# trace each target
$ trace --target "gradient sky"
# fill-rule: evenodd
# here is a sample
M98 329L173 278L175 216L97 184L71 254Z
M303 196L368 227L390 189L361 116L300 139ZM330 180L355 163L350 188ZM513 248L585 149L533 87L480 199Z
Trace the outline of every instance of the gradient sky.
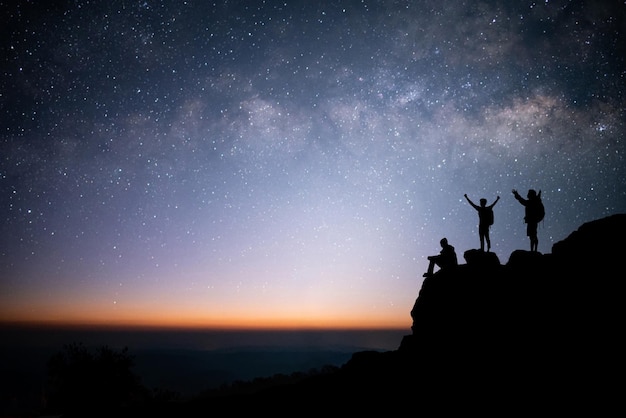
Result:
M491 232L492 249L504 264L515 249L529 250L522 209L510 190L541 189L547 213L539 229L539 251L545 253L585 222L626 211L626 4L620 0L550 1L221 1L125 1L2 1L0 97L0 320L90 323L262 327L411 327L410 315L431 255L440 252L439 240L446 236L463 262L464 251L479 247L477 213L462 197L492 201L500 195Z

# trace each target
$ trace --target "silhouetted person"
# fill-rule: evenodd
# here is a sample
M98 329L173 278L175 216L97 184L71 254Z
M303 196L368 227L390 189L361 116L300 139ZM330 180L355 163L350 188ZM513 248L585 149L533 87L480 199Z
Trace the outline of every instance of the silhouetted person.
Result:
M458 265L457 256L454 247L448 243L447 238L443 238L439 241L442 248L439 255L432 256L428 256L429 264L428 271L422 276L428 277L433 275L434 266L436 265L442 270L447 268L454 267Z
M525 214L524 221L527 225L527 229L526 231L530 241L530 248L531 252L536 252L538 248L537 226L543 217L542 213L539 217L537 214L537 210L539 207L543 208L541 201L541 190L538 194L534 189L529 189L527 195L527 199L522 198L514 188L512 192L514 196L525 208Z
M490 252L490 227L493 223L493 206L499 201L500 197L498 196L492 204L486 207L487 201L484 197L480 199L480 206L479 206L472 202L465 193L464 196L471 206L477 210L479 218L479 222L478 229L480 241L480 247L481 251L484 251L484 244L487 243L487 251Z

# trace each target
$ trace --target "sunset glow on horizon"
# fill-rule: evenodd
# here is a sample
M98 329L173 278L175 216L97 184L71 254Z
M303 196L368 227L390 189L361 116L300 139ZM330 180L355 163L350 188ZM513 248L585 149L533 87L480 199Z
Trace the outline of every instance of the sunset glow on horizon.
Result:
M149 305L138 306L135 302L128 310L117 306L114 310L107 306L90 305L78 302L70 303L66 302L55 305L40 303L34 305L38 307L26 313L19 307L4 306L1 324L11 324L69 326L124 327L215 329L377 329L410 328L412 321L409 312L403 306L395 310L385 307L385 309L372 309L370 313L365 312L357 306L349 306L343 309L329 308L327 314L319 309L320 305L312 303L308 306L280 304L274 312L266 309L262 303L245 309L236 304L223 307L213 312L209 309L186 304L185 306L175 305L154 307Z

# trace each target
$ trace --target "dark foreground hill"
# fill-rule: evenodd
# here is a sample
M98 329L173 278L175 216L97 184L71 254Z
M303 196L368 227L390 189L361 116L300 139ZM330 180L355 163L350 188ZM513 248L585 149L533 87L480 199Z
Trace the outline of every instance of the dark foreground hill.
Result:
M140 408L142 416L204 416L251 413L275 416L309 416L345 413L360 415L407 413L419 416L478 413L501 416L583 414L597 416L608 410L620 414L615 408L623 409L622 342L624 325L622 285L626 252L626 214L619 214L584 224L564 240L555 244L549 254L514 251L504 264L496 254L470 250L464 254L465 263L450 271L440 271L425 280L412 310L412 333L401 340L397 350L386 352L361 352L354 354L346 364L331 373L310 377L294 384L276 386L249 394L198 398L187 402L145 405Z

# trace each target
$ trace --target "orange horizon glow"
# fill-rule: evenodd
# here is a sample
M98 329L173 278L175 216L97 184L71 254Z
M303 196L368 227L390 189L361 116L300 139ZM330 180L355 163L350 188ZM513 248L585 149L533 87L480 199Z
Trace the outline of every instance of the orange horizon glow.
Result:
M236 300L230 303L221 302L208 305L190 299L183 303L136 300L132 303L114 304L98 300L77 297L60 301L43 298L32 300L27 304L7 301L0 309L0 323L27 324L36 324L46 326L138 328L241 330L269 329L282 330L296 329L300 330L333 329L410 329L412 321L410 314L411 304L380 306L364 297L368 304L345 299L333 307L323 299L300 301L261 303L251 298L244 301Z
M151 320L144 318L139 319L121 318L106 320L95 318L51 318L5 317L0 320L0 325L49 326L72 327L123 328L182 329L199 330L203 329L222 330L340 330L353 329L357 330L394 329L411 329L411 320L398 321L388 318L324 318L310 319L268 318L251 321L250 318L224 318L220 320L196 319L189 318L183 319L169 319L159 318Z
M40 320L1 319L0 327L29 327L83 329L87 328L94 329L132 329L155 330L185 330L196 331L201 330L224 331L289 331L296 330L301 331L328 330L332 331L369 330L410 330L410 323L402 324L387 322L369 323L365 321L356 322L328 323L307 323L290 321L259 323L252 325L242 322L218 323L202 323L197 321L185 322L172 322L126 321L102 321Z
M319 310L296 313L292 310L268 312L247 310L242 312L198 312L194 310L178 310L166 309L158 311L143 309L134 309L115 312L116 311L98 309L96 305L91 310L64 308L50 306L27 312L17 309L8 309L0 310L0 324L12 324L71 327L180 329L247 330L310 330L323 329L328 330L339 329L410 329L412 320L406 309L398 309L382 311L379 309L365 315L362 311L349 312L343 311L324 312Z

